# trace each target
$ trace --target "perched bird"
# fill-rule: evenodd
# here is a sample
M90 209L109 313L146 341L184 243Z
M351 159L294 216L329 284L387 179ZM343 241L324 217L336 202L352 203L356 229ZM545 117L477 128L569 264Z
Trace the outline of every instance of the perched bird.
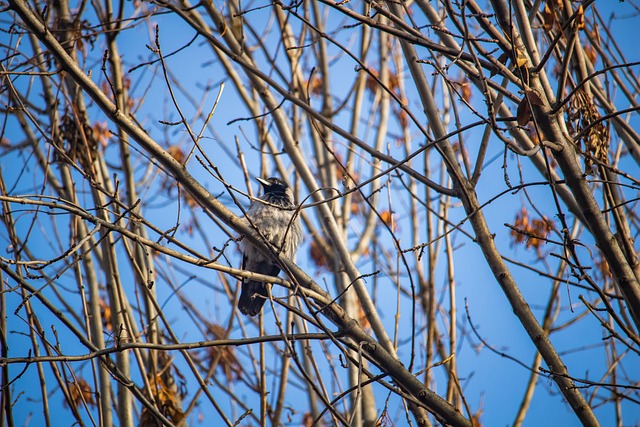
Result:
M293 193L286 182L280 179L272 177L267 179L256 178L263 188L263 195L257 200L252 203L246 213L250 227L254 227L274 246L274 250L280 250L287 258L292 258L302 238L302 232L298 218L296 214ZM258 249L247 239L243 239L240 244L243 256L243 269L257 273L276 277L280 272L280 267L273 261L273 257ZM268 297L267 283L244 278L242 282L242 290L238 305L240 312L245 315L254 316L259 313Z

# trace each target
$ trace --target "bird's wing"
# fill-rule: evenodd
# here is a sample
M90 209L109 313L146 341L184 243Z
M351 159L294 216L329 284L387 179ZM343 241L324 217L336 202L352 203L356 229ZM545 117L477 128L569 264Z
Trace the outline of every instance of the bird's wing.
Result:
M268 288L267 283L248 279L243 279L242 285L242 289L238 305L239 310L245 315L254 316L259 313L262 307L268 298ZM276 277L280 272L279 266L263 256L254 256L250 257L245 255L243 258L243 269L257 273Z

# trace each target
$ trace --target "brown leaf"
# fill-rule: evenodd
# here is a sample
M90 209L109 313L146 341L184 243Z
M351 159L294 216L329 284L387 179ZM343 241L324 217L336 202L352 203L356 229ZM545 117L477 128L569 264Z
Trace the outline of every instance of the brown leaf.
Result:
M528 211L523 207L520 212L516 215L513 226L515 229L511 228L510 233L513 238L515 243L520 243L524 242L525 238L524 234L517 231L516 229L523 230L527 226L528 220Z
M511 236L514 238L514 242L520 244L524 243L527 249L534 248L538 251L545 242L545 240L550 233L554 228L553 222L544 216L541 218L530 219L529 214L526 208L522 207L520 212L516 216L513 226L510 232Z
M575 20L578 30L582 30L585 28L586 24L585 25L584 10L582 3L578 8L576 12L577 14Z
M452 144L452 147L454 151L454 152L462 162L464 158L468 158L468 153L466 149L464 149L464 148L460 142L461 141L457 141Z
M95 122L91 128L92 130L92 135L97 144L104 149L107 147L109 140L111 136L111 131L110 131L106 122L101 122L97 121L99 122Z
M612 274L610 270L609 266L606 260L601 256L595 260L596 270L596 276L602 281L607 282L612 278Z
M105 80L100 84L100 88L102 92L108 96L111 101L113 101L113 92L110 87L109 84L109 82Z
M366 87L370 92L374 93L377 91L379 83L378 82L378 77L379 75L377 70L370 68L366 80Z
M483 409L482 408L478 408L476 412L472 414L470 420L472 424L473 427L482 427L481 417L483 413Z
M544 239L548 236L553 228L553 224L545 217L541 219L536 219L532 220L530 233L541 238L531 238L527 243L527 248L533 247L538 250L545 241L541 239Z
M583 135L577 143L584 144L585 160L585 168L587 173L593 173L593 167L596 161L604 162L608 162L608 154L610 143L609 131L605 123L601 120L601 116L590 95L585 91L581 89L574 94L568 105L567 113L567 121L569 129L574 133L580 133Z
M358 321L361 327L366 330L370 330L370 323L361 305L359 307L358 317Z
M188 206L193 209L194 208L197 206L198 206L198 204L195 199L191 196L191 194L187 192L183 192L184 199L187 205Z
M380 217L383 222L392 229L393 232L397 231L397 223L393 215L389 210L385 210L380 213Z
M321 77L316 73L315 73L307 83L308 91L311 95L318 96L322 94L323 86L323 81Z
M360 215L362 215L364 211L364 200L360 192L354 192L352 194L350 210L351 210L351 214L355 216Z
M528 61L528 59L525 53L518 49L516 49L516 66L519 67L523 67L527 65Z
M530 103L530 104L538 106L544 106L544 102L535 92L531 90L527 90L525 93L526 97Z
M85 403L88 405L95 406L96 402L94 398L94 394L91 389L88 383L82 378L78 377L76 381L67 383L70 397L72 406L73 405L77 408L81 406ZM69 403L65 400L64 403L66 407Z
M554 24L556 21L556 16L554 11L550 8L548 4L545 4L545 5L544 9L542 13L543 23L544 29L548 31L552 29Z
M160 374L154 376L150 376L149 380L152 392L158 408L162 414L170 420L176 425L180 425L184 419L185 415L181 407L181 399L178 394L175 387L167 387ZM153 414L145 408L142 411L139 424L140 427L155 427L159 425Z
M596 49L591 45L585 45L584 48L585 53L590 62L594 65L596 64L598 55Z
M468 78L467 77L463 77L458 80L454 81L453 83L460 87L460 94L463 100L467 101L465 102L470 102L471 98L472 91L471 90L471 86Z
M303 415L301 427L311 427L313 424L314 419L313 415L309 412L307 412Z
M399 92L399 81L398 76L397 74L393 72L389 72L389 88L392 92L397 93Z
M531 119L531 111L525 95L520 102L517 109L517 115L516 115L518 126L526 126Z
M135 101L132 97L128 97L127 100L127 111L132 111L135 109L136 105L136 99Z
M109 304L101 296L98 301L99 305L100 311L103 327L109 331L113 331L111 311Z
M206 349L209 362L214 363L217 361L219 368L223 371L228 382L241 379L243 372L242 366L236 356L234 348L230 346L211 346ZM225 328L217 324L211 324L209 327L209 332L215 340L225 339L227 336Z
M330 265L329 261L326 256L326 255L317 242L317 239L313 239L310 245L310 257L316 266L317 267L328 271Z
M184 159L184 153L181 148L177 145L172 145L167 148L168 155L169 153L177 162L182 163L183 163Z

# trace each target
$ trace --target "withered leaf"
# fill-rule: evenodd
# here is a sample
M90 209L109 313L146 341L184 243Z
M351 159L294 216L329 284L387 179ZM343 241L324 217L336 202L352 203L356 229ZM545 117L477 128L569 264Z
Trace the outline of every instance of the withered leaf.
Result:
M543 106L544 106L544 103L540 97L535 92L531 90L527 90L525 93L525 99L528 98L528 100L532 105Z
M578 30L582 30L586 27L584 16L584 9L582 5L580 5L577 10L576 15L577 13L575 21L578 29Z
M542 15L544 23L544 25L543 23L544 29L548 31L552 29L554 24L556 20L556 16L554 12L549 6L548 4L545 4L544 11L543 9Z
M517 110L517 122L519 126L526 126L531 119L531 111L526 96L520 101Z
M520 102L517 109L517 121L520 126L526 126L531 119L531 109L530 105L544 106L544 102L535 92L530 90L526 90L524 96Z
M527 57L525 53L518 49L516 49L516 63L517 67L522 67L527 65L528 58Z

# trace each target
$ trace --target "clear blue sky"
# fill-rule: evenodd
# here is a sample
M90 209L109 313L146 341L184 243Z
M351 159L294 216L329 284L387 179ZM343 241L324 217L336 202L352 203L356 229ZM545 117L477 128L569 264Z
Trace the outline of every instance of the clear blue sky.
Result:
M467 303L473 321L482 337L498 350L527 364L532 362L534 347L514 315L476 245L462 235L456 235L457 285L458 321L468 327L463 308ZM459 375L472 409L484 408L481 420L485 426L504 426L513 423L517 403L521 400L528 371L518 364L484 348L476 352L469 342L478 343L476 336L462 336L458 353ZM239 111L234 88L228 82L212 122L204 150L219 163L221 173L241 187L242 180L232 163L237 136L253 172L259 170L258 156L248 143L256 139L250 122L227 123L246 114ZM601 347L575 352L584 342L597 343L603 333L595 321L581 322L580 329L554 334L552 340L575 376L599 380L606 367L606 356ZM176 74L176 81L194 96L200 96L203 85L212 85L204 105L205 110L211 106L223 76L221 70L205 65L210 52L198 39L191 48L168 59L167 63ZM187 274L176 274L178 284L184 284L181 289L199 309L217 323L225 324L229 312L228 301L219 300L210 287L219 285L211 271L187 266ZM178 128L167 130L158 120L176 121L178 117L173 108L167 106L167 90L159 78L145 95L145 102L139 114L146 129L160 142L170 145L187 142L187 135ZM580 425L552 381L541 377L524 426L558 425L575 426ZM630 2L598 1L597 5L605 17L614 14L628 18L617 20L612 29L630 62L640 60L633 38L640 20ZM42 177L24 165L31 160L23 152L15 151L0 158L2 173L7 183L16 183L11 194L36 193ZM17 401L16 425L39 425L39 414L31 412L40 406L29 401L38 398L36 367L30 366L14 385L13 396ZM159 280L156 287L161 304L181 340L186 342L204 339L201 332L195 328L175 294L163 281ZM522 203L522 195L508 193L484 210L500 248L510 252L511 240L504 222L512 222L514 209ZM24 310L17 316L13 313L22 300L16 293L8 293L6 315L8 320L10 356L26 356L22 349L31 347L25 335ZM124 60L129 64L143 62L154 56L143 46L151 42L148 28L139 26L122 34L120 44ZM549 282L514 265L522 290L536 314L540 314L549 295ZM177 221L177 205L158 194L158 186L141 189L141 195L155 201L162 209L148 211L150 219L161 228L168 229ZM193 37L189 28L165 17L157 17L153 23L160 23L163 51L169 52L183 45ZM394 289L385 289L383 280L375 296L391 332L393 328L396 295ZM54 231L37 224L32 234L43 242L39 256L45 259L54 256L47 247ZM53 340L52 327L63 333L66 329L33 300L49 338ZM501 150L495 144L486 159L496 159L486 165L485 176L501 176ZM561 291L563 310L559 318L570 318L569 305L578 302L579 290L564 287ZM401 341L406 341L410 327L410 300L402 297ZM130 73L134 91L140 95L151 74L143 69ZM191 170L215 195L223 188L199 167L193 166ZM337 62L344 70L342 82L346 88L356 75L352 61L344 57ZM485 201L506 188L504 182L496 182L494 186L481 186L480 199ZM85 349L67 336L61 338L64 353L75 354L86 353ZM7 124L5 137L18 144L22 137L17 123L11 119ZM287 398L291 408L307 407L305 395L293 389ZM69 413L61 407L61 394L52 387L53 413L63 418ZM535 263L535 255L521 246L512 253L522 262ZM612 419L612 406L595 410L604 427ZM227 239L222 232L213 232L207 237L213 246L221 247ZM29 213L17 214L20 233L26 233L30 226ZM624 403L624 412L640 423L640 407ZM236 391L254 406L256 396L240 383ZM303 247L298 262L309 271L316 271L306 256L309 247ZM104 46L100 45L90 55L94 70L99 69L100 53ZM202 240L183 238L205 254L210 250ZM640 378L640 364L627 364L629 378ZM398 218L404 241L408 241L409 222L404 218ZM216 419L209 405L203 404L201 409L207 420ZM408 361L409 346L405 344L398 350L402 361ZM204 214L198 217L203 227L215 228ZM544 199L547 188L530 190L539 199ZM10 370L12 379L19 374L23 366L13 365ZM190 378L184 363L177 357L176 362L183 374ZM403 425L403 416L396 412L391 414L397 425ZM24 89L30 82L24 78L18 78L15 85ZM437 390L441 395L446 386L439 373ZM517 165L511 157L509 172L517 177ZM59 286L75 287L70 275ZM318 273L315 278L320 284L331 275ZM381 391L377 396L381 408L387 395ZM0 42L10 43L8 34L0 33ZM193 109L183 104L185 114L191 118ZM362 273L369 273L372 267L363 262ZM230 258L238 267L238 255L231 252ZM76 299L68 302L77 310L81 307ZM241 330L233 330L232 338L242 337ZM192 394L197 387L189 382L188 389ZM301 419L298 414L293 416L292 426ZM90 377L89 369L75 368ZM117 152L107 149L107 156L115 156ZM55 299L49 289L43 289L46 295ZM420 333L417 340L421 345L424 334ZM392 404L395 411L399 403L397 398ZM267 322L273 322L272 314L267 314ZM132 291L128 298L133 300L137 297ZM133 281L125 272L124 281ZM331 355L337 358L337 350L333 349ZM93 120L102 120L97 112ZM138 165L141 177L144 165ZM401 203L394 195L392 203ZM314 349L319 355L321 350L317 345ZM124 254L120 263L127 264ZM7 245L5 236L0 246ZM1 27L6 28L6 17ZM602 368L595 373L594 366Z

